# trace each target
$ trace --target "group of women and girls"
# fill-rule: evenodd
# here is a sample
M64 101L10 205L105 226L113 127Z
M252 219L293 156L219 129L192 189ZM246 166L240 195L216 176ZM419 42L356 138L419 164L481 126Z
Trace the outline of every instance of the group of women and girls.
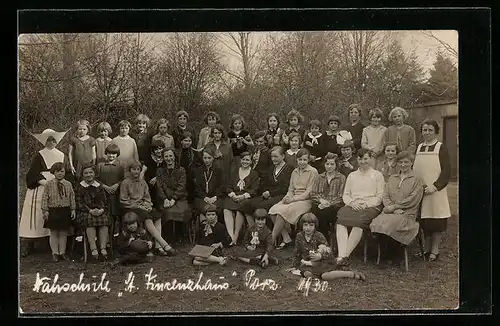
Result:
M389 253L395 253L395 247L410 244L422 227L425 238L425 258L432 262L438 259L441 236L445 230L450 212L446 189L450 176L450 164L447 151L438 138L440 127L435 120L424 120L419 128L424 141L417 146L415 130L405 123L409 113L398 107L392 109L388 117L390 127L382 126L383 112L377 108L369 111L369 125L362 124L360 107L354 104L348 107L349 124L341 129L341 119L334 115L328 117L325 128L320 120L310 120L308 128L303 126L304 119L300 112L292 109L286 116L286 128L280 128L279 116L272 112L267 117L267 129L250 134L241 115L233 114L228 133L221 123L217 112L208 112L204 118L206 126L196 133L189 123L189 114L185 111L177 111L175 127L165 119L158 120L155 128L151 128L149 118L143 114L136 116L134 130L126 120L119 122L119 135L111 139L111 126L106 122L98 123L96 139L89 135L91 125L85 120L78 121L76 134L71 139L67 156L54 147L64 134L48 129L36 137L46 146L34 158L27 176L28 189L21 218L20 238L35 238L50 235L50 246L55 260L66 259L66 238L71 227L86 233L93 259L107 259L108 234L118 235L121 251L128 260L153 254L168 255L177 253L162 235L162 220L188 221L195 214L202 223L198 243L214 247L215 251L208 258L193 257L193 264L227 263L221 248L242 244L242 249L233 258L265 267L270 263L278 263L272 252L292 245L291 226L297 226L299 231L295 238L295 266L304 273L327 279L342 277L365 278L361 273L335 270L335 266L349 266L349 257L361 240L363 233L372 232L386 245ZM326 237L332 232L336 236L336 258ZM246 220L248 227L241 243L239 236Z

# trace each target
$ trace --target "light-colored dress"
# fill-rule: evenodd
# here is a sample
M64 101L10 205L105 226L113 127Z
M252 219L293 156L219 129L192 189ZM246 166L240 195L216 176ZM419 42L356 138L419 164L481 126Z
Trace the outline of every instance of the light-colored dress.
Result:
M311 194L315 181L318 176L317 170L309 164L302 172L299 168L295 168L292 173L290 179L290 183L287 195L284 197L298 196L300 200L285 205L282 201L271 207L269 211L269 215L273 215L278 214L286 221L291 224L295 225L298 221L301 215L311 210L312 203Z
M432 185L438 178L441 172L441 168L439 154L442 143L437 141L433 150L424 152L421 151L422 143L418 147L413 168L416 175L422 179L425 185ZM445 219L450 217L451 215L447 191L447 185L444 188L429 195L424 195L422 204L421 219Z
M419 228L419 224L416 220L416 216L420 202L423 196L423 183L421 179L417 177L413 171L403 179L400 174L395 174L390 176L385 188L383 199L383 203L385 207L396 204L398 208L404 210L403 214L394 214L382 213L371 221L370 228L373 233L378 233L387 235L404 245L409 245L418 233Z
M65 157L63 153L57 149L51 149L43 148L34 158L27 176L27 184L28 188L26 194L22 210L19 229L19 236L23 238L40 238L49 236L50 230L43 227L44 221L41 206L45 186L38 184L38 181L44 179L48 181L55 177L49 171L53 164L57 162L65 162Z
M107 137L103 139L101 138L97 138L95 139L96 153L96 164L107 161L105 151L106 147L112 142L112 138Z
M120 150L120 154L118 157L121 163L125 166L129 164L134 161L139 161L138 151L136 143L134 139L128 135L124 137L120 136L113 137L113 142L118 146Z
M374 158L373 163L373 168L375 168L383 155L384 139L385 133L387 129L385 126L381 125L374 127L373 125L369 125L363 129L361 143L362 148L368 149L378 154Z
M201 149L203 148L212 140L210 136L212 129L211 127L207 126L205 127L204 127L200 130L198 143L197 145L197 149Z

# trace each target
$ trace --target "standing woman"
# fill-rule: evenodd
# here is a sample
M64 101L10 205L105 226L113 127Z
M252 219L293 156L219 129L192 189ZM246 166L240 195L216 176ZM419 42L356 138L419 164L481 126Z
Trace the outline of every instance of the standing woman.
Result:
M349 256L359 243L361 239L364 229L368 229L372 220L380 213L385 184L383 175L379 171L372 169L372 151L365 149L360 149L357 153L359 168L348 175L343 195L343 200L345 204L338 212L338 217L336 227L336 231L338 251L337 263L343 265L347 265ZM349 234L347 227L353 227Z
M254 145L249 133L245 128L245 122L243 118L240 114L234 114L231 118L230 131L228 132L228 136L233 152L233 156L237 165L239 165L239 161L243 152L249 151L249 147Z
M280 123L278 114L276 112L272 112L268 114L267 119L267 124L268 128L265 132L265 136L267 143L268 148L272 148L279 145L280 141L283 131L280 127Z
M66 180L71 181L70 169L67 158L62 152L55 148L57 144L64 136L67 132L56 132L51 129L45 129L42 133L33 135L37 140L45 146L45 147L36 154L31 163L31 165L26 177L27 190L22 210L19 229L19 236L25 245L21 253L23 257L27 256L33 248L34 242L33 240L48 237L50 233L49 229L43 227L44 223L43 215L41 205L46 182L55 177L49 171L53 164L60 162L65 162Z
M369 111L369 118L371 124L363 129L362 136L361 147L370 150L374 153L374 168L376 167L384 153L384 138L387 128L381 124L383 116L382 110L376 108Z
M421 224L426 241L426 254L430 262L437 260L439 256L439 248L443 232L446 230L448 219L451 215L447 191L447 185L450 179L451 170L449 156L448 152L442 143L437 140L440 128L435 120L425 119L421 125L421 131L424 142L420 144L417 149L414 165L415 174L423 180L425 192L423 199L421 213Z
M158 169L162 166L163 162L163 152L165 145L163 141L159 140L153 140L150 144L150 154L145 160L144 164L141 171L142 177L148 186L151 199L157 215L162 211L162 206L159 199L157 189L157 179L156 174Z
M339 127L341 122L339 116L333 115L328 118L327 127L325 134L325 148L327 153L332 153L340 156L340 150L339 146L337 142L337 136L340 131Z
M218 113L214 111L208 111L202 120L205 122L206 126L201 129L199 135L198 143L197 145L197 149L201 150L202 149L212 140L211 133L212 135L212 129L216 124L220 124L220 117Z
M200 152L196 150L192 147L193 141L193 136L190 131L186 131L179 137L180 141L180 148L178 152L179 158L179 162L180 166L184 168L186 174L187 186L186 184L187 198L188 202L191 204L195 196L194 170L202 165L202 159L200 156Z
M231 146L226 139L226 134L224 128L221 124L216 124L212 129L212 140L205 147L205 149L209 149L214 153L214 167L226 172L226 173L231 170L233 162L233 152Z
M348 108L348 116L350 124L348 126L345 130L349 132L352 136L352 140L354 144L355 150L359 150L361 147L361 143L363 130L365 126L361 121L361 107L357 104L351 104Z
M227 185L227 198L225 198L223 205L224 210L223 211L226 228L232 240L231 245L236 245L239 235L239 234L244 222L243 208L247 201L256 195L259 187L260 179L258 173L251 167L252 163L252 155L248 152L242 152L241 157L240 167L232 170Z
M394 124L388 127L385 133L384 139L384 143L391 142L395 142L401 151L408 151L414 153L416 149L416 137L415 130L410 126L405 123L409 116L408 112L402 108L396 107L391 110L388 120Z
M314 183L318 175L317 169L309 165L309 151L303 148L298 151L297 156L297 166L291 174L288 192L282 200L270 208L269 213L274 223L272 234L273 244L281 233L283 240L276 249L282 249L290 245L292 240L286 228L291 224L295 225L303 214L310 211L312 205L311 194Z
M248 201L244 208L246 218L250 228L254 223L253 215L256 209L261 208L265 209L267 211L273 206L282 200L288 190L291 174L294 168L285 162L284 148L280 146L277 146L270 150L270 155L272 163L271 169L269 171L261 180L259 192L260 195L248 200Z
M191 210L187 202L186 173L184 168L178 164L175 150L171 148L166 148L163 152L163 164L157 171L157 181L158 195L162 209L163 207L163 217L165 221L172 220L174 223L179 222L187 222L191 217Z

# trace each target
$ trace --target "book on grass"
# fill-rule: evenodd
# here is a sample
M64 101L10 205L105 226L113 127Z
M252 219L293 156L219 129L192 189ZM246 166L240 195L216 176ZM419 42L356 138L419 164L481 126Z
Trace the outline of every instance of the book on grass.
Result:
M206 258L210 256L216 248L210 246L196 245L195 245L188 254L191 256L195 257L199 257Z

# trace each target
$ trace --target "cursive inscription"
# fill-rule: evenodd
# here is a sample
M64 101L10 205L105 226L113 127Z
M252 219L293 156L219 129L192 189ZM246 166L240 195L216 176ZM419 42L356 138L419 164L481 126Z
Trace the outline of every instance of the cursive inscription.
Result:
M33 288L33 292L50 293L73 292L96 292L101 291L110 292L109 282L106 278L107 273L103 273L99 282L92 282L88 283L83 281L84 277L84 273L81 273L79 279L78 283L59 283L59 276L60 275L56 274L53 279L49 277L40 277L40 273L37 273L35 282Z
M251 269L245 273L245 286L250 289L253 290L270 290L274 291L278 289L279 285L274 280L270 279L264 279L262 280L257 277L255 277L255 270Z

